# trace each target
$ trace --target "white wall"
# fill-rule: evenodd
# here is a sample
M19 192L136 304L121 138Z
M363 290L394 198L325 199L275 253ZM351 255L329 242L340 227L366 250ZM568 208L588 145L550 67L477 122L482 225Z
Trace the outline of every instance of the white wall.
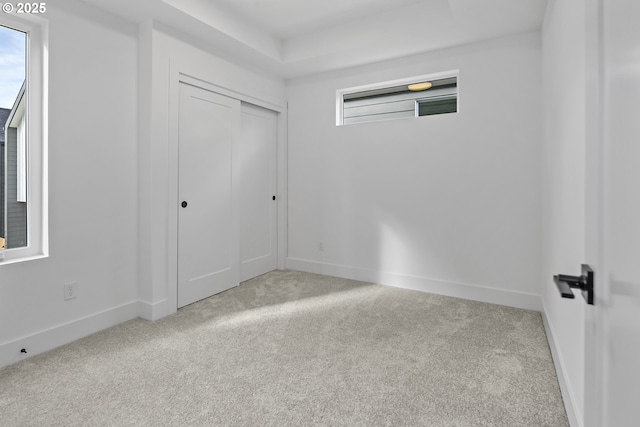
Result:
M586 10L583 0L550 1L545 19L542 33L543 51L544 140L543 179L543 221L542 296L550 340L556 352L556 362L568 412L573 425L582 425L582 414L584 410L584 344L585 304L579 292L574 300L561 299L552 277L556 273L580 275L580 265L585 262L585 192L586 88Z
M20 360L20 348L26 347L31 355L123 321L135 317L137 265L136 261L137 245L137 171L137 81L136 77L137 43L135 27L80 3L71 0L47 4L46 17L49 21L49 206L50 258L0 266L0 366ZM63 284L71 281L78 283L78 298L70 301L63 301Z
M292 81L288 82L289 124L289 267L529 308L539 309L541 117L540 33L524 34ZM443 71L459 68L459 113L455 114L343 126L335 126L335 90L344 88ZM325 251L317 250L321 241Z

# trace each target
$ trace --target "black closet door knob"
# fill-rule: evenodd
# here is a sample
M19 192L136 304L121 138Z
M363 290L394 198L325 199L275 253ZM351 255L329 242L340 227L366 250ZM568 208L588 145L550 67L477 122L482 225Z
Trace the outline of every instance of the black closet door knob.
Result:
M186 201L182 201L181 206L183 207L181 208L186 208L188 204Z

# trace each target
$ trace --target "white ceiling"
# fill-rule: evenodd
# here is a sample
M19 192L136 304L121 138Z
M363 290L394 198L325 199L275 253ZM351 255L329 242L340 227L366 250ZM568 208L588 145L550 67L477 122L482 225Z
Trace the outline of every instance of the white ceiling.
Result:
M83 0L133 22L142 22L150 19L178 30L282 76L289 78L358 65L539 29L546 9L547 0L134 0Z
M326 28L341 25L360 18L377 14L414 3L424 3L425 0L287 0L217 0L217 2L240 16L255 23L279 39L283 40L320 30Z

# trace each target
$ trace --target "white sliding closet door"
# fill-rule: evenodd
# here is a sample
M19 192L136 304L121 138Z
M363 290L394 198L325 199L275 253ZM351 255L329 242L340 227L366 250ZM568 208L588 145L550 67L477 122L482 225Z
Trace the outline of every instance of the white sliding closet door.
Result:
M240 211L240 281L244 281L273 270L277 269L277 232L276 165L277 116L275 112L249 104L242 103L241 135L239 139L238 151L239 157L238 168Z
M178 226L178 308L233 287L239 283L238 201L233 189L236 166L234 151L237 143L240 126L240 101L182 83L180 88L179 123L179 143Z

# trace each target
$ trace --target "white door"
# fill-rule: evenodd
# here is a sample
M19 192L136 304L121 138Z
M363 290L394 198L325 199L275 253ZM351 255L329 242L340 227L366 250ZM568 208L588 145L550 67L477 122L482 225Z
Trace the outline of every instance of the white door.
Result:
M598 203L587 205L587 225L587 256L596 254L596 304L587 315L585 365L585 427L628 427L640 425L640 95L640 3L636 0L600 0L599 7L598 43L601 47L600 67L597 72L601 88L598 143L587 145L587 154L597 167L586 171L598 175L597 179L587 179L587 190L597 195Z
M238 145L239 167L238 177L239 181L240 217L240 281L244 281L273 270L277 268L277 245L276 230L277 224L276 165L277 117L275 112L249 104L242 103L241 132Z
M240 101L182 83L180 83L179 130L178 236L178 308L238 285L239 272L238 253L238 214L237 201L232 190L234 167L234 148L240 126Z

